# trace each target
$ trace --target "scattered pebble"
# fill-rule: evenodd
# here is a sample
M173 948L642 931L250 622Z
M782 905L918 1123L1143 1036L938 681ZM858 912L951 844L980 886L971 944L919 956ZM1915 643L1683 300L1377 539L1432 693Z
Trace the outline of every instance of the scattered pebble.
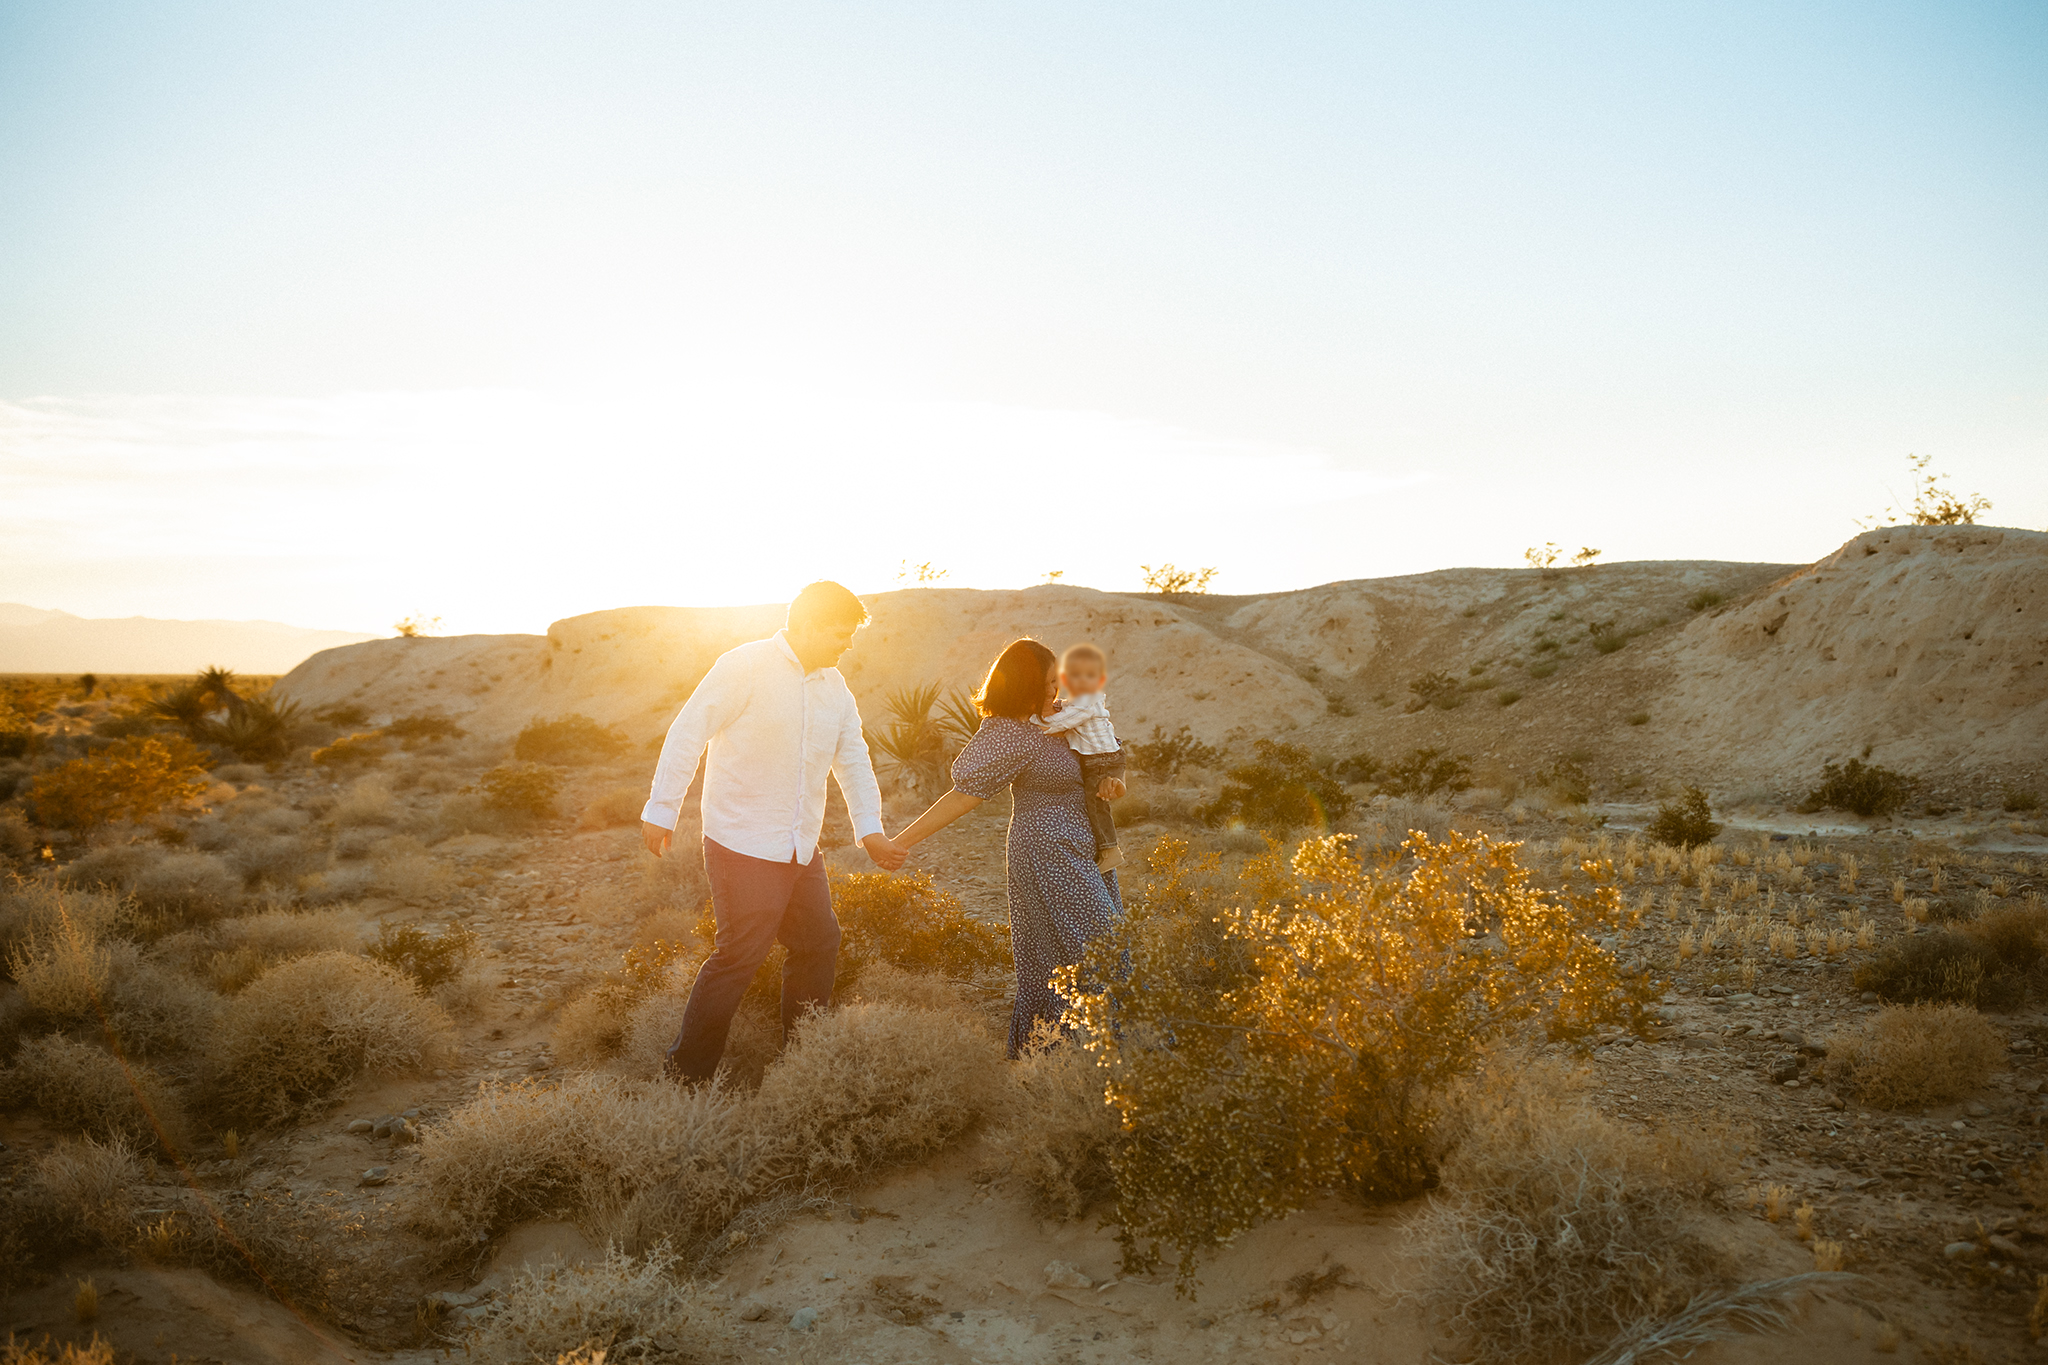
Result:
M351 1134L367 1134L372 1132L374 1125L370 1120L358 1119L347 1124L346 1131Z
M1061 1261L1053 1261L1045 1269L1047 1289L1086 1289L1092 1287L1093 1281L1073 1263Z
M1946 1259L1958 1261L1973 1260L1982 1253L1982 1248L1974 1241L1958 1241L1947 1244L1944 1249L1943 1254Z
M376 1166L362 1172L359 1183L364 1186L380 1186L386 1184L391 1176L388 1167Z
M791 1330L807 1332L813 1329L818 1317L818 1309L807 1306L798 1309L792 1316L788 1324Z
M753 1322L762 1321L768 1317L770 1310L768 1305L756 1299L749 1298L742 1303L739 1314L742 1321Z

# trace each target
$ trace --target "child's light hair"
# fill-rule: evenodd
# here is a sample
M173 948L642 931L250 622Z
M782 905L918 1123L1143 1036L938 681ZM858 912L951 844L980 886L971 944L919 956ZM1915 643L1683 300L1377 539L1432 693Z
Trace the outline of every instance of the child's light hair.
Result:
M1100 648L1090 643L1081 643L1069 647L1062 655L1060 663L1062 670L1068 669L1077 661L1092 661L1099 667L1106 670L1106 656Z

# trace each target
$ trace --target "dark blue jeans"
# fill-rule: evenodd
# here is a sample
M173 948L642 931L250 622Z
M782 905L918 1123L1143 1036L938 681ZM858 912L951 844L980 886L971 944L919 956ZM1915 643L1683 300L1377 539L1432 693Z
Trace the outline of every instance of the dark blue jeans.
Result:
M809 863L779 863L738 853L705 837L702 851L712 895L716 930L713 951L698 970L679 1034L666 1054L665 1071L671 1078L687 1081L710 1080L716 1072L726 1046L731 1020L755 975L778 939L788 950L782 973L781 1020L784 1037L803 1012L829 1004L841 931L832 909L824 861L815 848Z

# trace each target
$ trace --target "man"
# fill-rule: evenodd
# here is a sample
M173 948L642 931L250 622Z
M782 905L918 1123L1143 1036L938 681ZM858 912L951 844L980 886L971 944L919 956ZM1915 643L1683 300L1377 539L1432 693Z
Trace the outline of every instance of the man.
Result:
M717 925L713 950L698 972L679 1033L667 1054L666 1072L686 1084L710 1080L722 1059L732 1015L776 939L787 947L780 1011L784 1036L803 1012L829 1003L840 936L819 845L829 770L847 803L856 836L877 866L895 871L908 856L882 833L880 796L853 696L835 665L869 617L860 599L838 583L818 582L805 587L788 607L785 630L722 654L696 688L668 731L642 818L643 842L657 857L667 855L683 798L708 744L702 796L703 854Z

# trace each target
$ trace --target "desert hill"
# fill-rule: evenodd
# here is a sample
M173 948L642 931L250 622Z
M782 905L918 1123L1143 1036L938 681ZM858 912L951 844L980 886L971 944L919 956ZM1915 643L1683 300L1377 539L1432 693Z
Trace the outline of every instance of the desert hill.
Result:
M96 619L9 603L0 605L0 672L138 674L185 673L216 664L247 674L282 674L314 653L372 638L358 632L310 629L270 621L170 620L141 617Z
M1804 791L1823 761L1863 755L1961 794L2039 778L2048 757L2048 533L1959 525L1874 529L1812 566L1652 560L1569 570L1454 569L1250 597L1130 595L1053 584L1012 591L914 589L871 596L874 620L842 667L871 719L891 691L928 680L968 688L1009 638L1030 633L1057 647L1091 638L1110 654L1116 717L1127 738L1186 725L1211 743L1273 735L1337 755L1366 751L1386 758L1435 745L1526 775L1568 759L1621 789L1696 779L1727 799ZM780 606L710 609L638 606L559 620L545 634L369 641L315 654L278 684L284 693L312 707L352 701L376 717L442 711L482 736L509 736L533 718L580 712L651 739L721 651L778 626Z

